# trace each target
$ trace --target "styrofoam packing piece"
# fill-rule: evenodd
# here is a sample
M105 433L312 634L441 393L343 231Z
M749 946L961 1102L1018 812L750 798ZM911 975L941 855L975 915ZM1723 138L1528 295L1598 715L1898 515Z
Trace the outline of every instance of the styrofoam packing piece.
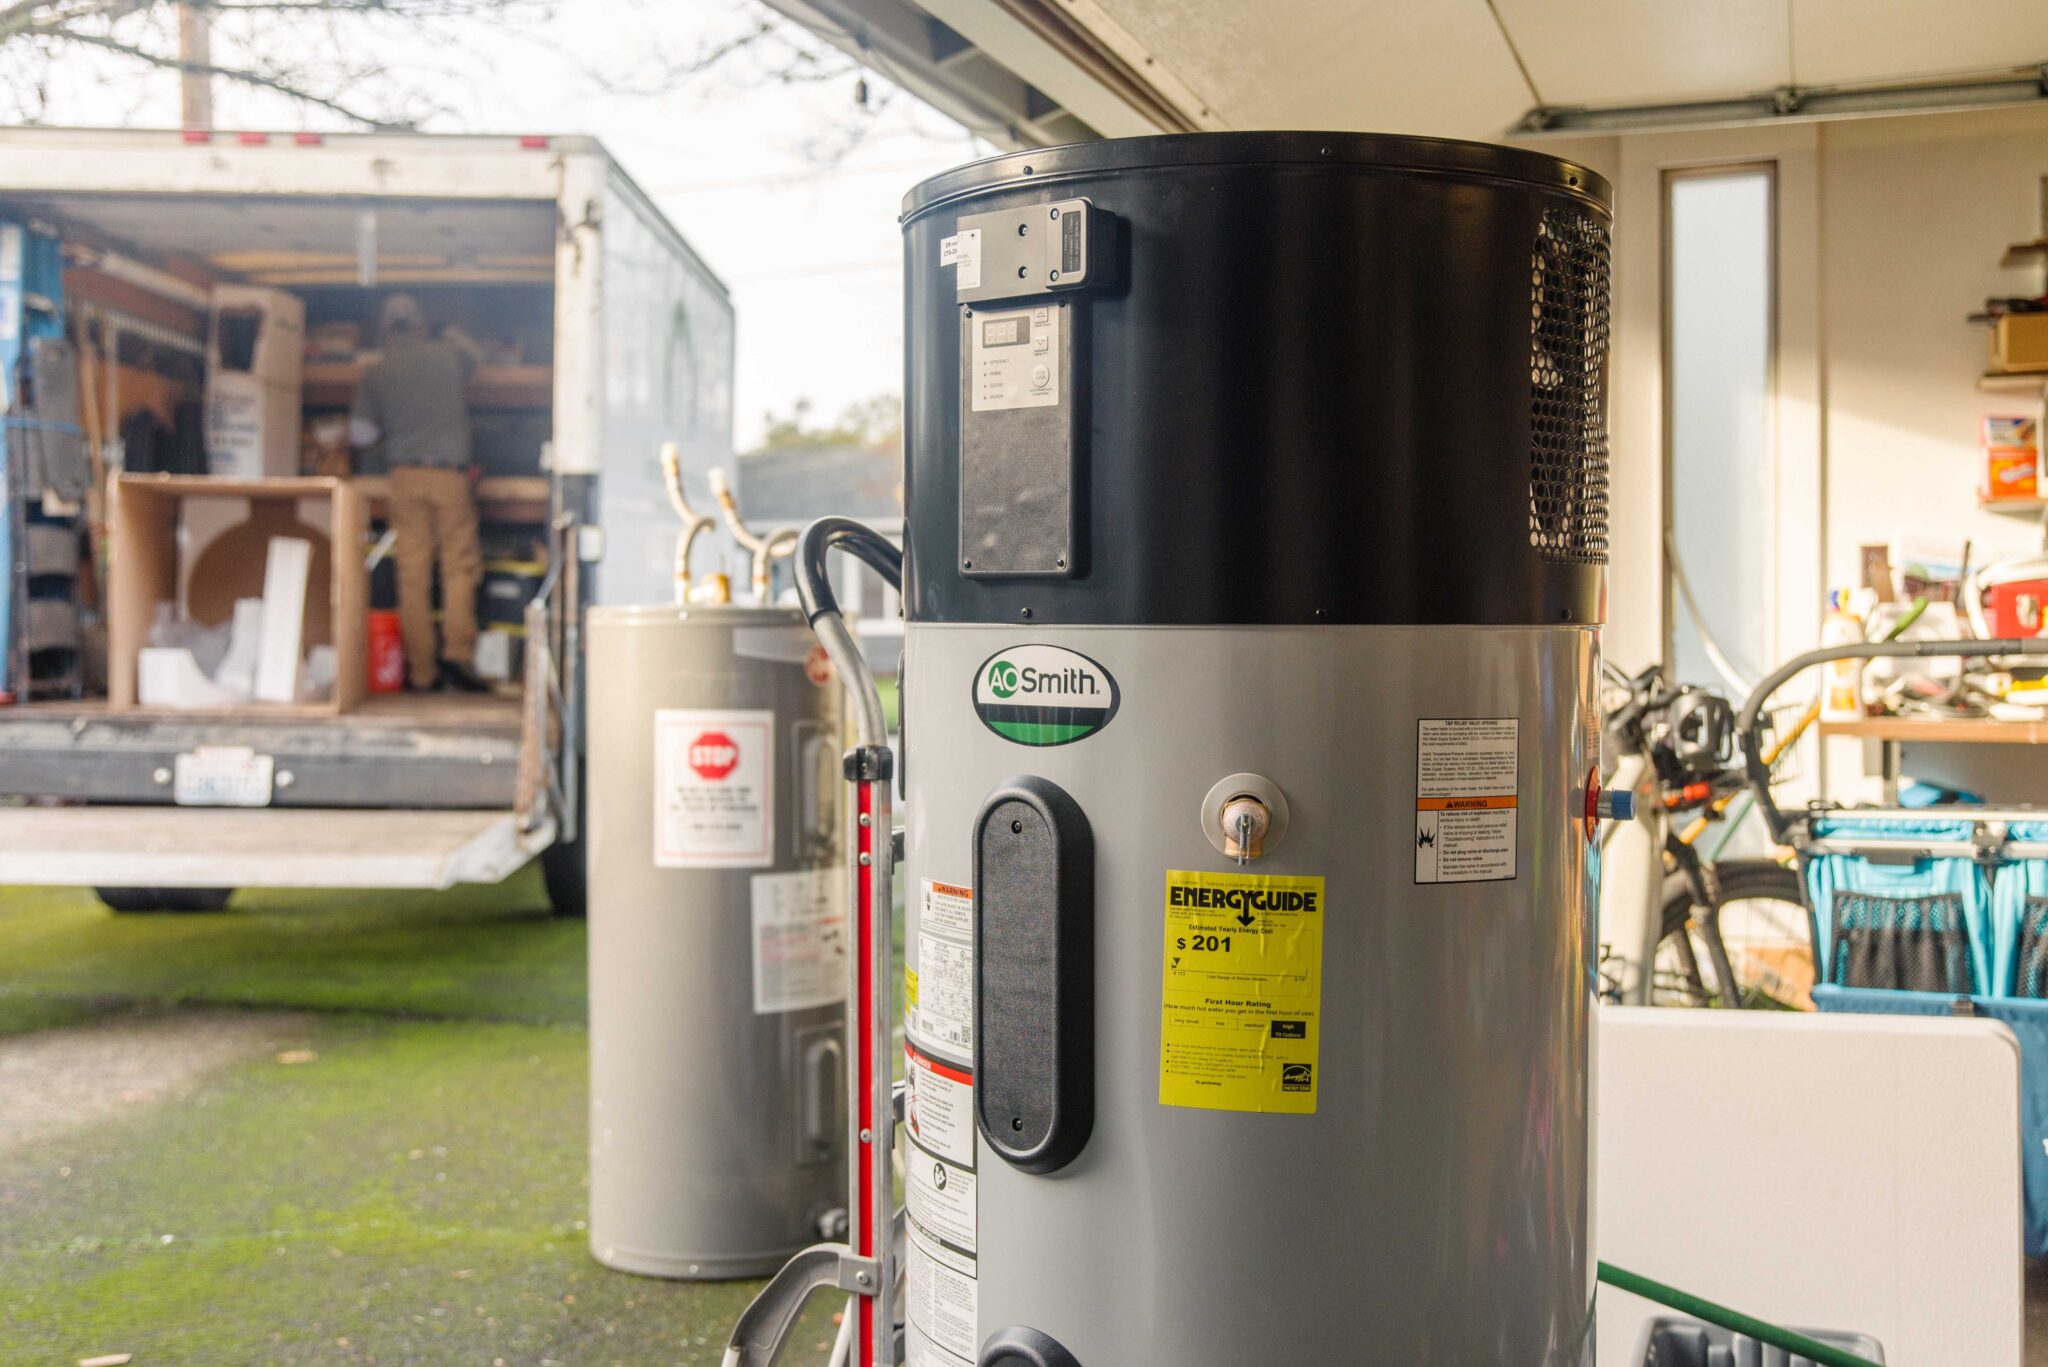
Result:
M291 703L296 697L303 631L304 603L310 571L311 543L302 538L274 537L269 542L262 605L262 626L253 694L258 701Z
M240 599L235 603L230 624L228 648L213 676L215 681L244 700L252 699L263 624L263 600L259 598Z
M146 647L138 652L138 700L143 706L182 709L230 706L243 701L245 697L210 680L200 668L191 650L178 647Z
M228 651L232 628L230 622L210 625L177 618L170 603L161 601L156 605L148 640L149 647L183 649L190 652L201 672L219 682L219 672Z

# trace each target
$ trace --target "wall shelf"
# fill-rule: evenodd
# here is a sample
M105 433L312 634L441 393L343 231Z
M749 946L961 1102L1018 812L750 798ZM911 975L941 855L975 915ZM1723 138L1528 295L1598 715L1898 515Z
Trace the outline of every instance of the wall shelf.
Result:
M1977 387L1981 392L1996 394L2013 394L2041 398L2048 392L2048 372L1994 372L1983 374L1978 378Z

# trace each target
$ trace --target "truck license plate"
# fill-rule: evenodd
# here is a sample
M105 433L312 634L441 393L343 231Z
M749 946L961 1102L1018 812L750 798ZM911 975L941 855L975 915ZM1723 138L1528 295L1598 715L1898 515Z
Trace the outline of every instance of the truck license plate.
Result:
M173 794L177 805L202 806L263 807L269 805L272 799L274 758L245 747L204 747L175 756Z

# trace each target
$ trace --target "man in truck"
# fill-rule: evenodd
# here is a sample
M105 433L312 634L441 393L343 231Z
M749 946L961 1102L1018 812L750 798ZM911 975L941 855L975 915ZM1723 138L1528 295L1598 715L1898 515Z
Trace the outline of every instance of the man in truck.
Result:
M381 359L363 375L350 418L350 442L358 448L379 446L390 478L389 519L395 534L400 619L410 686L419 692L444 687L472 693L489 689L475 672L476 600L484 569L478 542L478 518L470 481L471 439L464 389L478 359L473 345L453 329L439 341L430 335L421 307L411 295L395 294L384 300L380 320ZM431 587L438 557L442 592L442 621L437 648Z

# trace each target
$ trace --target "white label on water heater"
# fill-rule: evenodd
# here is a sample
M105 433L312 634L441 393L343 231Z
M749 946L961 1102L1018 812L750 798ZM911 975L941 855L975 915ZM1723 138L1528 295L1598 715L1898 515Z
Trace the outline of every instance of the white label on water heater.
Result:
M1419 884L1512 881L1517 873L1519 770L1519 724L1516 718L1425 719L1418 722L1415 882Z
M973 1360L951 1352L939 1346L921 1329L919 1320L910 1317L905 1338L905 1367L974 1367Z
M843 892L846 883L841 869L828 868L795 872L755 875L750 881L753 952L754 1009L757 1014L771 1014L829 1005L843 1001L847 992L847 931Z
M970 1258L976 1252L977 1212L974 1172L933 1155L913 1150L905 1156L906 1207L910 1218L930 1238Z
M905 1314L912 1331L906 1344L909 1364L937 1364L942 1367L973 1362L977 1341L978 1283L976 1261L936 1242L917 1224L908 1224L905 1266L906 1299Z
M956 265L956 293L977 289L981 283L981 229L968 229L941 239L939 262L941 266Z
M972 1074L967 1069L938 1060L919 1050L915 1044L906 1042L906 1067L905 1126L912 1142L927 1152L969 1168L975 1167L975 1124L973 1116Z
M654 863L661 868L760 868L774 861L774 713L767 710L663 709L654 714Z
M921 884L915 977L905 984L912 1032L924 1043L965 1058L973 1053L972 896L970 888L926 879Z
M967 886L926 879L920 882L916 968L906 972L905 997L907 1009L905 1127L911 1142L904 1152L908 1236L906 1258L906 1357L911 1367L970 1367L977 1356L977 1265L976 1137L972 1067L928 1053L927 1048L973 1057L972 892Z

